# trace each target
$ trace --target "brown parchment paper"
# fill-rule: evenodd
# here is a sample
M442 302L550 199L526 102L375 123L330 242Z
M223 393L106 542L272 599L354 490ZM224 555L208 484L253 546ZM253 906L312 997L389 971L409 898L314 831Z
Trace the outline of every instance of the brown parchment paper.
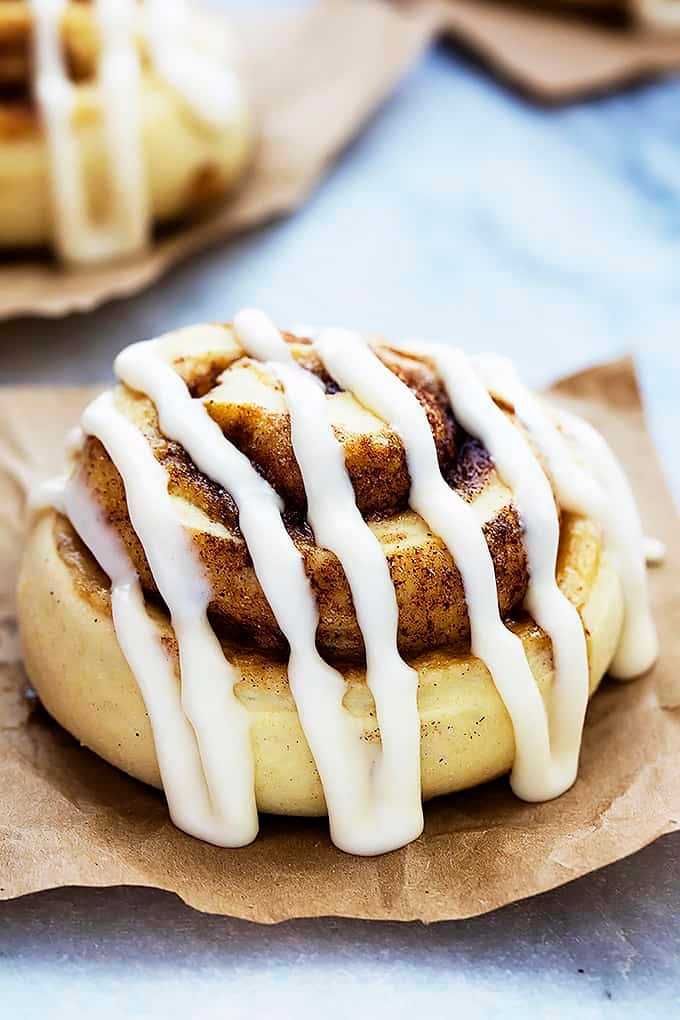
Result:
M338 915L363 918L435 921L476 915L554 887L629 854L680 825L680 555L676 514L645 426L632 364L627 360L598 367L560 382L554 392L602 429L617 450L635 482L647 531L668 543L666 564L651 572L651 584L662 649L661 661L649 676L625 686L606 683L589 708L579 780L570 792L550 804L528 805L514 799L505 780L428 804L425 834L409 847L381 857L364 859L343 855L330 844L325 822L263 817L260 836L252 846L231 852L204 845L171 827L162 796L118 772L82 748L23 695L26 684L11 631L13 585L23 533L25 488L32 479L60 465L62 428L74 423L91 390L25 389L0 390L0 616L5 622L0 644L0 773L0 896L9 897L62 885L138 884L173 891L193 907L263 922L306 916Z
M299 12L231 15L243 47L243 70L257 122L258 144L251 169L235 196L199 219L160 236L147 253L135 259L95 269L67 269L49 261L0 261L0 319L23 315L59 316L74 311L85 311L113 298L127 296L153 283L165 270L198 250L288 212L301 204L340 152L387 97L432 37L437 13L427 7L404 11L383 0L321 0L309 10Z
M491 70L535 99L545 103L560 103L596 93L606 92L641 79L680 68L680 33L654 32L640 24L590 17L585 2L582 10L563 0L517 3L507 0L434 0L440 11L440 27L479 55ZM606 5L623 10L625 4L621 2Z

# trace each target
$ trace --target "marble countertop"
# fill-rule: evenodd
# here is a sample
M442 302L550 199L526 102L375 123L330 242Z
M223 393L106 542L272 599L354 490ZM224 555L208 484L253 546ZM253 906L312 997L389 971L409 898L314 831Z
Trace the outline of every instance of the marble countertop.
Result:
M680 498L679 409L680 343L680 79L644 85L615 96L551 111L536 108L506 91L451 48L439 47L424 59L299 213L181 266L143 295L60 321L21 320L0 325L1 382L75 382L107 379L113 354L127 343L191 321L230 317L241 305L259 304L281 323L338 324L453 341L469 348L510 352L532 384L629 350L636 354L653 430L676 498ZM548 894L475 920L429 926L328 920L292 922L272 928L196 914L168 895L138 889L62 890L0 904L0 992L7 1017L72 1016L92 1010L99 1018L274 1015L402 1017L429 1006L481 1017L500 1008L502 1017L555 1017L648 1016L650 1007L673 1014L680 1001L680 837L667 837L638 855Z

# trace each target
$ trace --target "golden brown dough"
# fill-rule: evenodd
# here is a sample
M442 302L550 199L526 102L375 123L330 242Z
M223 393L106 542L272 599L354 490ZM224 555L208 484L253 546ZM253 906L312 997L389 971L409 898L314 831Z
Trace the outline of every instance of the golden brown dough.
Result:
M69 526L52 512L42 515L31 536L19 583L19 608L26 669L47 710L87 747L139 780L161 787L148 715L135 680L119 648L111 617L105 578L81 546L76 552ZM409 660L419 673L419 710L421 721L421 779L425 799L476 785L506 773L515 757L511 722L486 668L469 654L442 647ZM225 642L225 648L241 675L236 694L250 712L258 809L264 812L298 815L322 815L326 810L318 774L302 730L288 684L284 661ZM600 557L600 544L592 526L572 519L565 529L559 582L579 608L588 631L591 693L597 688L617 646L622 621L620 582L610 562ZM524 619L513 627L521 635L536 682L547 699L554 679L550 642L532 622ZM361 667L348 666L345 706L361 720L365 740L378 740L373 702ZM167 618L157 615L168 651L176 658L176 645Z

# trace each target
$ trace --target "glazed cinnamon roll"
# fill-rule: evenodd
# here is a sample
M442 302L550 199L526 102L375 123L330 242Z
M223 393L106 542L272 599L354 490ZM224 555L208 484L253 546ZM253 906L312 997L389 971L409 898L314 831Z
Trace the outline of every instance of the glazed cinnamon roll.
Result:
M628 484L605 442L588 424L558 411L523 387L510 363L497 357L471 359L454 347L369 340L347 330L322 330L312 339L280 332L258 311L243 311L232 324L194 327L125 349L115 363L120 384L91 403L69 445L69 471L40 489L17 594L27 673L49 712L84 744L119 768L165 791L173 821L188 832L219 845L240 846L256 837L258 812L329 816L332 840L346 851L373 855L416 839L423 826L422 800L485 782L509 771L513 792L530 801L555 798L575 781L587 701L606 671L625 679L648 670L657 652L648 606L640 522Z
M145 248L154 224L178 219L226 194L243 172L252 148L251 122L238 71L234 42L221 21L207 20L186 0L0 0L0 248L12 249L50 245L61 258L76 262L92 262L121 257Z

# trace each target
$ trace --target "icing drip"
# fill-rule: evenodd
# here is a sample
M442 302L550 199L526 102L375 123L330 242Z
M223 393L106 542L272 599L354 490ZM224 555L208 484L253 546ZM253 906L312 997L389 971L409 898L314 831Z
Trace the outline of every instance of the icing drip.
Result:
M101 37L101 53L98 78L113 196L112 221L109 232L113 239L111 254L119 255L137 250L146 243L150 219L150 214L141 130L141 67L133 32L136 5L134 0L96 0L95 8Z
M34 19L34 43L36 72L35 93L45 130L51 169L51 183L55 220L56 241L61 252L67 258L77 257L85 220L77 151L70 123L73 111L74 99L73 88L67 78L61 52L60 33L61 18L66 6L66 0L30 0Z
M79 143L73 123L78 92L68 78L61 46L61 24L68 0L30 0L34 23L35 94L46 135L55 226L55 246L63 258L76 262L105 260L136 252L147 242L151 220L142 134L142 72L135 34L139 6L136 0L94 0L94 10L101 42L97 84L111 197L110 211L102 222L94 222L89 212ZM197 118L209 129L220 129L232 120L242 101L237 75L221 63L225 55L216 52L210 38L196 41L191 10L185 0L146 0L143 11L152 62L158 75L180 95Z
M178 645L180 668L182 713L195 732L195 746L182 729L171 688L178 689L170 658L160 648L157 634L143 607L143 598L136 573L74 489L68 496L64 510L112 580L115 625L119 642L147 702L171 813L189 833L223 846L240 846L252 841L258 831L248 713L236 699L232 689L240 677L227 661L206 616L210 592L168 492L168 478L141 432L116 409L112 393L105 393L91 404L82 417L83 430L101 440L123 479L130 518L141 542L160 594L168 607ZM165 724L181 739L176 747L171 743ZM197 753L203 768L198 770Z
M593 517L602 521L615 548L624 591L626 606L624 629L616 654L610 668L611 675L620 679L629 679L649 670L656 660L658 653L658 644L650 608L646 574L641 522L628 480L609 447L597 431L584 421L574 416L562 413L561 420L565 432L572 438L592 477L599 483L601 498L600 514L594 513Z
M145 241L148 223L146 187L142 162L139 113L140 105L140 74L139 59L132 35L132 23L135 7L134 0L96 0L95 11L101 38L99 85L102 105L105 149L110 169L112 208L106 223L93 223L88 213L79 148L72 122L75 108L76 90L67 77L61 46L61 23L67 0L30 0L35 24L36 98L45 129L49 156L56 245L63 257L75 261L89 261L108 258L135 250Z
M550 775L544 776L545 786L559 792L570 787L576 778L582 731L589 693L589 666L584 630L578 611L561 592L556 580L556 572L560 533L558 513L548 479L525 438L493 401L477 375L470 361L462 351L437 345L410 346L410 350L424 356L432 362L444 384L454 416L468 433L480 439L488 451L501 478L512 490L522 524L529 571L529 582L525 602L527 611L552 640L555 680L547 715L551 752Z
M52 487L48 493L51 503L69 518L74 528L111 580L111 603L113 620L120 647L140 688L150 720L160 772L172 820L181 829L207 841L220 845L230 845L231 826L227 827L213 805L205 779L194 730L184 709L172 661L163 649L157 629L147 612L139 578L116 533L105 524L98 506L84 487L72 480Z
M416 837L422 826L422 808L414 818L413 792L417 771L410 756L411 773L395 761L396 749L390 740L388 765L378 770L378 795L374 802L371 777L376 763L371 745L362 739L360 725L342 706L346 686L340 673L322 660L314 644L318 620L316 602L304 570L302 558L282 523L280 498L239 450L226 439L200 400L193 399L181 378L162 358L162 343L152 341L123 350L115 363L118 376L131 387L145 393L155 402L163 434L183 445L199 469L230 492L239 510L239 525L253 562L255 572L279 626L290 645L289 681L300 719L323 784L334 843L349 852L369 854L383 852ZM415 718L405 725L399 720L398 739L408 738L402 754L413 748ZM399 800L408 798L412 810L407 814L396 809ZM415 697L415 684L409 677L407 696ZM394 781L397 776L408 783L400 792ZM399 673L394 684L398 691Z
M594 428L575 416L561 412L557 426L535 397L521 384L511 361L494 356L483 356L476 361L488 388L511 404L547 463L561 505L567 511L589 517L600 526L608 550L615 560L622 585L625 608L623 633L609 673L624 681L650 670L658 655L658 644L649 604L641 522L629 482L606 442Z
M238 76L219 59L219 54L211 52L206 44L211 42L209 37L200 48L196 46L192 10L186 0L146 0L144 7L146 33L155 70L183 99L204 124L210 127L219 128L230 122L241 103L241 90Z
M293 449L303 479L307 500L307 516L317 542L337 555L348 581L366 652L367 683L374 697L382 749L374 765L374 809L362 823L377 834L376 845L388 850L416 837L423 829L420 775L420 723L417 706L417 673L406 665L397 650L398 609L393 585L382 548L359 512L341 448L328 421L326 398L317 378L295 364L287 344L271 322L258 311L243 311L235 318L235 331L246 352L266 364L282 384L290 417ZM328 757L318 722L314 719L308 737L318 765L316 746ZM354 847L362 842L360 827L352 837ZM331 753L328 769L337 771L338 765ZM327 769L319 766L324 784ZM291 683L298 686L291 673Z
M501 620L494 568L477 513L444 481L427 415L415 395L356 333L328 328L317 335L315 350L329 376L396 431L404 446L411 483L409 505L446 544L462 576L470 621L472 653L485 663L510 716L516 740L511 786L526 801L557 797L576 777L589 677L585 636L578 613L555 582L560 522L551 486L532 448L537 446L548 465L562 507L598 522L621 575L627 617L614 668L621 677L650 668L657 644L647 608L641 526L628 484L605 443L585 422L563 414L559 429L503 359L468 359L459 351L435 345L410 345L400 348L431 363L442 381L456 420L486 447L502 480L512 489L523 527L529 575L525 607L552 640L555 679L546 710L521 641ZM120 380L154 401L162 434L184 447L197 469L229 492L238 507L239 525L261 587L290 649L288 673L292 695L322 782L334 843L351 853L374 854L395 848L416 837L422 829L417 674L398 655L397 602L385 555L358 509L341 447L330 424L326 397L317 377L296 363L280 333L260 312L244 311L235 318L235 332L242 348L279 382L289 414L293 451L303 480L309 519L317 544L334 552L347 578L366 653L366 678L375 702L380 745L364 738L361 723L344 708L345 680L316 650L318 610L301 555L283 524L281 498L213 420L202 400L194 397L172 363L177 356L239 351L229 331L208 326L188 339L181 333L129 347L115 361ZM121 648L139 684L150 715L162 778L174 822L189 832L221 845L240 845L254 838L257 829L253 762L247 715L232 692L239 675L226 660L206 614L212 596L168 488L168 478L142 433L116 408L112 393L98 398L83 415L82 428L102 441L124 482L130 519L169 612L178 643L181 684L146 607L139 579L117 535L106 526L95 502L76 480L58 479L44 488L37 504L51 502L65 513L111 579L113 619ZM494 403L488 390L512 405L533 443Z
M560 747L560 760L555 762L551 754L550 737L544 706L519 638L506 628L500 616L494 567L480 524L471 508L445 481L440 471L436 449L425 412L412 392L381 362L358 334L343 330L326 330L320 334L316 346L325 368L342 387L353 392L362 403L388 423L399 434L405 450L411 481L409 503L446 545L461 574L467 602L470 621L472 653L486 665L510 715L515 737L516 752L511 781L514 792L525 800L546 800L558 795L573 781L572 766L574 750Z

